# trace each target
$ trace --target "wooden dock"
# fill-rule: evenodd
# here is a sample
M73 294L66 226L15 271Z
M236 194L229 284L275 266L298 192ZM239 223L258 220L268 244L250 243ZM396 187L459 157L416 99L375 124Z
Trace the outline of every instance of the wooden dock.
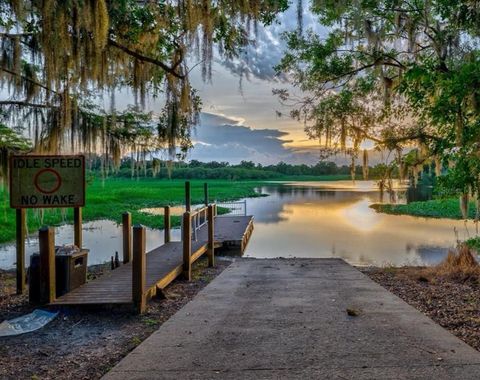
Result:
M190 247L183 241L169 241L163 245L145 254L145 272L143 280L143 291L141 296L145 301L156 295L158 289L162 289L179 276L197 260L209 250L209 228L206 209L191 213L184 221L184 225L192 220L193 230ZM84 305L133 304L135 296L134 271L133 262L129 262L116 269L96 279L89 282L54 300L50 305ZM243 252L253 231L253 216L214 216L213 231L214 238L213 243L214 249L236 249ZM202 223L198 228L194 227L196 222ZM187 230L192 231L192 227Z

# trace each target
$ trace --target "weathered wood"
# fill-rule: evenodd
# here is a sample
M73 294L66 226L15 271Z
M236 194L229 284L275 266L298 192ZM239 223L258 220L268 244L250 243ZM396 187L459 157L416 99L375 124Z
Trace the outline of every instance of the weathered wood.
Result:
M190 212L191 210L191 188L190 183L191 182L187 181L185 183L185 202L186 212Z
M78 207L74 207L74 244L81 249L82 247L83 242L82 227L82 208Z
M145 286L146 282L146 227L139 225L133 226L133 251L132 274L132 299L138 313L143 313L146 308Z
M214 212L214 206L209 204L208 209L208 247L207 253L208 259L208 266L210 267L214 266L215 262L214 257L214 226L215 224L214 219L215 221Z
M191 215L188 211L183 214L183 234L182 238L183 248L183 275L186 280L191 281L191 264L192 236Z
M25 265L25 247L26 225L26 209L16 209L16 280L17 294L24 294L26 286Z
M42 227L39 231L40 277L40 297L41 303L50 303L54 301L56 295L55 276L56 278L55 269L55 251L54 232L54 228L50 227Z
M167 243L171 241L171 225L170 210L170 206L165 206L164 209L164 243Z
M132 261L106 274L60 297L53 302L54 305L114 305L127 304L132 305ZM163 289L184 272L183 259L183 243L179 241L167 243L146 253L146 278L144 290L144 295L146 300L154 296L159 288ZM215 250L223 245L233 244L234 248L240 247L242 241L247 240L249 233L253 228L253 222L252 217L236 216L222 216L214 219L214 232L215 240L214 244ZM191 252L190 259L191 265L208 252L208 228L205 224L199 230L197 234L198 241L191 241Z
M208 206L209 204L209 198L208 187L208 183L205 182L204 185L204 202L205 206Z
M125 264L131 261L132 257L132 238L131 233L132 235L131 220L131 215L128 211L122 214L123 241L123 263Z

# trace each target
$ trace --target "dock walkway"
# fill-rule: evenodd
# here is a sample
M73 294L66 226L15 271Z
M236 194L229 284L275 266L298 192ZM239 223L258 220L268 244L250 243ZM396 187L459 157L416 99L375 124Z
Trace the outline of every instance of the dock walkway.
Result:
M51 305L83 305L132 304L132 263L130 262L92 281L91 281L56 299ZM179 241L167 243L151 251L146 254L146 270L144 292L148 299L155 295L158 288L163 289L178 276L183 272L183 243ZM253 216L216 216L214 224L215 248L221 248L225 245L234 245L243 251L253 230ZM204 224L197 232L196 240L192 240L191 253L191 263L197 260L208 250L208 225Z
M192 300L126 357L105 376L103 380L142 379L396 379L477 380L480 373L480 354L418 311L340 259L238 259ZM347 308L358 309L359 316L348 316Z

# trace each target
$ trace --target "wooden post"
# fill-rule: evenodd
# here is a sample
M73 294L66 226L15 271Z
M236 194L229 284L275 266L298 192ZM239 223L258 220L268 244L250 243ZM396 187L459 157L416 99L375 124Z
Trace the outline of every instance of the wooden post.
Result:
M39 231L40 265L40 297L41 303L51 303L55 300L56 294L55 277L56 279L55 266L55 251L54 228L48 227L42 227Z
M133 251L132 274L132 294L133 302L138 313L143 313L146 309L145 285L146 281L146 230L144 226L140 225L135 225L133 228Z
M191 182L187 181L185 183L185 202L186 212L190 212L191 210L191 188L190 183Z
M78 207L74 207L74 245L81 249L82 247L82 208Z
M171 241L171 229L170 210L170 206L165 206L164 209L164 243L167 243Z
M207 253L208 259L208 266L210 267L214 266L215 262L214 255L214 220L215 222L214 213L214 206L209 204L208 209L208 249Z
M132 257L132 252L131 219L131 215L128 211L122 214L123 239L123 263L125 264L131 261Z
M205 206L208 206L209 204L209 200L208 187L208 183L204 183L204 202Z
M191 216L190 212L185 212L183 216L183 234L182 238L183 244L183 275L186 280L191 281L191 248L192 243L191 222Z
M17 294L23 294L25 291L25 247L26 225L26 209L16 209L16 263L17 273L16 280Z

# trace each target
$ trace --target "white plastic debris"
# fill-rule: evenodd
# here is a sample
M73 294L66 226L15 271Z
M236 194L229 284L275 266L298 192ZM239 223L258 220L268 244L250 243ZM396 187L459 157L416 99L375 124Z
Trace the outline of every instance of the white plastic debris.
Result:
M13 336L22 334L34 331L39 329L47 324L53 320L58 314L58 312L51 312L43 310L37 309L31 313L11 320L6 320L0 323L0 337Z

